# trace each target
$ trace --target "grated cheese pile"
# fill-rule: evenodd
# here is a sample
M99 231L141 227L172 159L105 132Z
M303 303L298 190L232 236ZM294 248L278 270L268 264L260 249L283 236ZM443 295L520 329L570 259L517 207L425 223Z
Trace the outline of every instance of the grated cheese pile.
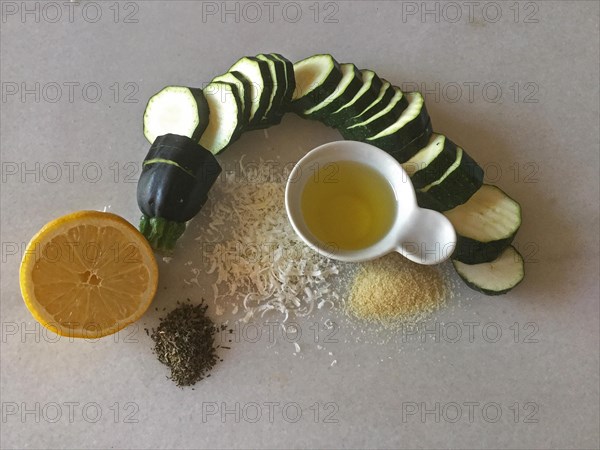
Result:
M419 265L410 261L396 253L392 253L379 259L363 263L355 276L348 300L347 309L355 317L386 326L391 327L403 322L420 322L444 304L447 296L447 286L443 275L437 267Z
M340 272L338 264L317 254L305 245L295 233L287 218L284 199L286 175L273 173L273 165L261 160L258 164L243 164L243 157L239 162L239 171L224 172L211 191L211 201L203 211L208 227L197 239L205 242L203 256L209 274L217 274L213 287L215 302L230 301L233 313L237 313L237 304L242 303L246 311L245 320L271 313L281 313L284 323L292 313L298 316L308 316L315 307L320 308L326 305L333 309L341 298L332 285L332 278Z

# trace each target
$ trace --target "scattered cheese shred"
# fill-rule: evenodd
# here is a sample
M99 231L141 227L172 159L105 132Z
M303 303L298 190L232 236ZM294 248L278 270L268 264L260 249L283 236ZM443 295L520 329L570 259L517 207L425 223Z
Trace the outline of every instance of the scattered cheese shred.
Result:
M286 176L274 173L273 165L261 160L258 164L244 164L243 157L239 162L239 171L224 172L211 191L211 202L202 210L200 219L208 224L202 235L195 239L204 241L203 258L210 274L217 274L213 288L216 302L230 302L233 311L241 303L246 311L245 320L262 317L268 314L280 314L285 322L292 313L298 316L308 316L315 307L320 308L327 304L334 307L333 300L341 300L331 285L331 278L339 273L339 265L332 260L322 257L306 246L294 232L287 218L284 201Z

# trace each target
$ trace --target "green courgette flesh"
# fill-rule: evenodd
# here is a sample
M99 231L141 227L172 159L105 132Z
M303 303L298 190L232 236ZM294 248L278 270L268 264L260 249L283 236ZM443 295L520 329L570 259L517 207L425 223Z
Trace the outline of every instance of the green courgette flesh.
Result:
M450 221L456 230L457 238L457 246L451 258L467 264L477 264L495 260L512 241L521 224L521 206L498 187L492 185L484 184L467 202L443 213Z
M236 140L239 135L239 124L242 119L244 105L236 86L233 84L216 81L209 83L203 90L210 110L209 119L209 123L199 140L199 144L213 153L217 154L223 150Z
M216 77L211 81L216 82L216 81L225 82L233 85L237 88L241 104L241 117L238 124L238 135L247 130L250 122L251 102L251 84L250 80L240 72L236 71L231 71Z
M382 83L381 87L375 99L365 106L363 110L352 116L348 116L345 121L340 123L340 128L348 128L353 125L361 122L365 120L369 117L376 114L388 106L390 102L396 93L396 91L392 85L387 80L381 79Z
M421 188L416 189L417 200L420 206L425 208L432 209L442 212L452 209L466 202L479 190L483 183L483 178L484 174L482 169L462 148L456 147L456 159L438 179Z
M293 63L279 53L271 53L270 55L277 59L284 64L285 75L286 85L286 89L284 97L282 103L282 108L283 112L287 111L292 100L292 97L294 93L296 84L295 79L294 67Z
M258 124L262 120L265 113L270 104L271 92L270 88L273 84L268 63L255 57L242 57L230 67L229 72L236 71L242 73L245 77L251 81L251 105L249 122L251 126Z
M394 151L402 148L421 135L425 130L430 118L427 112L422 94L418 92L410 92L405 94L408 105L397 120L390 126L374 135L368 137L363 141L387 151Z
M150 98L146 106L143 119L143 133L147 140L152 144L157 137L168 133L172 133L186 136L197 141L208 125L209 119L209 110L207 102L201 89L179 86L167 86Z
M444 135L434 133L431 137L427 145L402 165L411 178L414 189L420 189L434 182L442 176L456 160L456 156L457 146Z
M492 261L473 265L466 264L459 261L453 260L453 264L456 271L461 278L470 288L488 295L500 295L508 292L520 283L523 279L525 274L523 258L513 246L508 246L497 258Z
M342 126L345 122L364 111L378 96L383 84L383 82L373 70L363 69L360 74L362 85L358 91L352 99L330 114L322 119L326 125L336 128L343 128Z
M360 72L354 64L348 63L344 63L340 65L340 69L342 76L338 85L332 93L322 101L314 106L305 110L301 113L303 117L314 120L322 120L326 118L353 99L363 85Z
M420 135L415 138L410 142L402 147L397 148L393 150L388 150L388 153L392 156L399 162L402 164L408 160L416 154L427 145L433 133L431 121L429 121Z
M256 128L264 128L279 124L284 113L282 109L282 103L285 96L287 87L286 80L285 64L273 55L269 54L258 54L256 58L267 63L269 66L271 86L268 86L271 92L269 100L269 104L261 120L256 126Z
M342 78L342 72L339 64L330 54L318 54L294 63L294 70L296 85L291 104L291 109L295 112L301 115L305 111L317 105L334 92Z
M364 140L369 137L376 135L395 123L401 116L408 106L408 102L406 97L399 87L393 86L395 94L385 108L378 112L372 115L368 115L363 121L357 123L340 129L341 134L345 139L360 140Z

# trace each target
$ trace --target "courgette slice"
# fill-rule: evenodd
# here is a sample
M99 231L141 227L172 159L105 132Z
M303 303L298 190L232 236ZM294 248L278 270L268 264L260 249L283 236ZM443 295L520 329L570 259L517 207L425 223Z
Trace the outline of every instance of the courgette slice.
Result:
M273 83L268 63L255 57L242 57L230 67L229 72L237 71L243 74L247 79L251 81L251 105L249 123L251 125L258 124L262 119L270 103L271 93L270 87Z
M414 189L420 189L434 182L442 176L456 160L457 156L457 146L449 139L443 135L434 133L431 137L427 145L402 165L405 170L411 178Z
M148 141L152 144L157 137L170 133L185 136L197 141L208 125L209 119L209 110L207 102L201 89L178 86L167 86L150 98L145 109L143 121L143 132Z
M294 67L293 63L286 58L280 54L276 53L271 53L270 55L282 62L284 65L286 84L286 89L284 97L282 103L282 107L284 112L287 110L292 100L296 84L295 80Z
M216 77L211 81L215 82L217 81L224 82L235 85L238 91L241 102L242 111L241 112L241 119L238 125L238 132L240 133L246 130L249 124L251 108L251 83L241 72L235 71L231 71Z
M523 279L525 274L524 265L524 260L518 251L512 246L508 246L497 258L489 262L471 265L453 260L453 264L458 274L469 287L487 295L498 295L505 294L519 284Z
M430 121L424 102L423 96L418 92L405 93L408 105L396 122L380 132L365 139L366 142L387 151L392 151L402 148L419 136L424 132L427 125Z
M208 126L199 140L200 145L216 155L236 140L239 135L239 129L238 125L242 117L242 112L243 104L239 96L236 86L232 84L217 81L209 83L204 89L204 94L207 100L210 112Z
M347 127L340 130L342 135L346 139L363 140L370 136L376 135L390 126L395 123L406 109L408 105L407 99L403 92L398 87L393 86L395 93L387 106L383 109L375 114L369 116L362 121Z
M400 148L389 151L387 152L402 164L408 160L416 154L427 145L433 133L431 121L429 121L424 130L420 135L404 146Z
M268 86L271 92L268 106L261 121L259 122L258 127L265 127L279 124L284 113L282 109L282 102L285 95L287 86L286 82L285 67L284 63L272 55L268 54L258 54L256 58L268 64L271 77L271 85Z
M334 127L339 127L348 120L364 111L378 96L382 86L383 82L373 70L364 69L360 71L362 83L361 87L354 97L350 101L331 113L328 117L323 118L323 122L327 125Z
M420 206L424 208L433 209L441 212L449 210L458 206L466 202L479 190L483 183L483 171L479 165L461 148L457 147L455 160L445 172L435 181L421 188L416 190L417 199Z
M342 77L335 90L321 102L312 107L307 109L302 112L302 116L309 119L317 120L321 120L327 117L353 99L363 84L360 72L354 64L348 63L344 63L339 66L342 73Z
M386 80L382 79L383 83L376 98L359 113L354 116L347 119L342 125L347 128L366 119L370 116L376 114L387 106L396 92L392 85Z
M320 103L335 91L342 77L342 72L339 64L330 54L318 54L299 61L294 64L294 70L296 85L292 100L291 108L300 115L304 111L313 107Z
M467 264L477 264L492 261L497 258L504 249L511 243L521 224L521 208L519 204L499 188L485 183L467 202L443 213L450 221L454 227L457 235L457 246L452 258Z

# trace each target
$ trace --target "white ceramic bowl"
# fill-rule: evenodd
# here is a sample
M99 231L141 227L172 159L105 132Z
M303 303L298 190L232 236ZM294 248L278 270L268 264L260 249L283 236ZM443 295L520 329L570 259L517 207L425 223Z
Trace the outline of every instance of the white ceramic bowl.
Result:
M386 152L369 144L355 141L337 141L322 145L310 151L295 165L287 181L285 196L286 211L293 228L306 244L321 254L337 260L352 262L364 261L377 258L393 251L397 251L412 261L421 264L436 264L448 259L456 247L456 235L452 225L446 217L436 211L420 208L417 204L414 189L409 177L400 164ZM307 182L314 174L314 168L341 161L354 161L371 167L387 179L393 189L397 203L397 213L393 223L387 234L374 244L366 248L355 250L343 250L328 247L313 235L303 218L301 203L302 193Z

